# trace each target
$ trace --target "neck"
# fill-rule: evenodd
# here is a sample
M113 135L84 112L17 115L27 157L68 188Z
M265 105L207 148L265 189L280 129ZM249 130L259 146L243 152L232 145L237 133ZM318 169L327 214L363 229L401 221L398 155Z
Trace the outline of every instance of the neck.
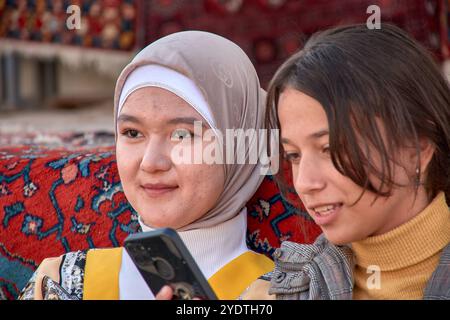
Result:
M352 243L352 247L356 260L356 266L354 270L355 287L354 292L354 299L421 299L427 284L438 264L442 251L450 242L450 212L443 193L440 193L419 213L403 224L388 232Z
M396 208L394 209L388 222L370 236L378 236L389 232L413 219L427 207L431 202L428 197L424 188L421 187L417 190L417 194L413 189L411 193L410 201L406 200L402 201L401 206L403 207Z
M358 264L365 267L375 264L383 267L387 270L406 267L405 265L417 263L428 257L430 249L434 253L442 249L450 241L449 226L450 228L449 209L445 201L445 195L441 192L433 201L420 212L406 222L385 233L352 243L352 247L358 259ZM404 255L413 255L407 259L400 259Z

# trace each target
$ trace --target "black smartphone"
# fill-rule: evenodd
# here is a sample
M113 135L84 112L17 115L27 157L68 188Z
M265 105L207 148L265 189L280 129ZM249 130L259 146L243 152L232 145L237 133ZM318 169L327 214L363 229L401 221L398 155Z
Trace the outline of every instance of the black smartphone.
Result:
M168 228L163 228L152 231L135 234L128 236L124 242L124 246L131 258L152 292L156 295L164 285L169 285L173 290L175 300L190 300L194 298L198 298L208 300L217 300L217 297L202 273L192 256L175 230Z

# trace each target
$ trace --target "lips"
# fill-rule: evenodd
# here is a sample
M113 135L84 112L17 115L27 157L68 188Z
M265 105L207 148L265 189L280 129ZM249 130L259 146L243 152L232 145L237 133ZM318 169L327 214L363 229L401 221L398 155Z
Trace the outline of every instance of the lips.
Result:
M148 184L141 185L141 187L147 195L154 198L155 197L166 195L178 189L178 185L165 184L161 183L156 183L154 184L150 183L146 183Z
M317 225L326 225L332 223L337 217L342 208L343 203L338 202L336 203L319 204L308 206L308 209Z

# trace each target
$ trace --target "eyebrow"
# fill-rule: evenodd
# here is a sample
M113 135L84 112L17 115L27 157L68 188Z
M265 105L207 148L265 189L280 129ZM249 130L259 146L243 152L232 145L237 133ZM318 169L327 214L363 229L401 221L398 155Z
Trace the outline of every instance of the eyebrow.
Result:
M126 114L122 114L118 117L117 122L126 122L141 123L141 121L136 117Z
M168 121L167 120L167 124L183 124L194 125L194 122L197 121L202 122L202 126L206 128L206 124L200 119L193 117L176 117L178 118L173 118ZM134 116L126 114L121 114L118 118L117 122L131 122L135 123L140 124L142 123L140 119Z
M328 129L324 129L319 131L318 131L307 136L307 139L318 139L324 136L329 134L329 130ZM295 145L294 144L291 140L290 140L286 138L281 138L281 142L285 144Z
M183 124L194 125L194 123L195 121L202 122L202 126L205 127L206 127L205 122L197 118L191 117L178 117L172 119L167 122L169 124L178 124L182 123Z

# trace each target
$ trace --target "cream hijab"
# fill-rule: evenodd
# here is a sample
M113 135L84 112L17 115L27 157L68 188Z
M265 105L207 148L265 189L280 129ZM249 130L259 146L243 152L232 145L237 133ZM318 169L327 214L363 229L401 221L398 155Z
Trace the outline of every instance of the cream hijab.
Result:
M220 130L225 137L226 129L260 129L264 127L265 105L265 91L261 89L257 74L251 62L242 49L232 42L215 34L199 31L186 31L169 35L156 41L140 51L121 73L116 83L114 103L115 122L117 121L120 98L126 80L135 69L147 65L159 65L181 73L193 81L203 95L209 108L209 115L201 114L205 119L212 116L212 121L216 129ZM225 181L224 188L215 206L199 219L177 231L183 231L211 227L234 218L243 208L256 191L262 181L261 164L224 164ZM226 149L226 142L224 137L224 144ZM246 156L248 160L248 149Z

